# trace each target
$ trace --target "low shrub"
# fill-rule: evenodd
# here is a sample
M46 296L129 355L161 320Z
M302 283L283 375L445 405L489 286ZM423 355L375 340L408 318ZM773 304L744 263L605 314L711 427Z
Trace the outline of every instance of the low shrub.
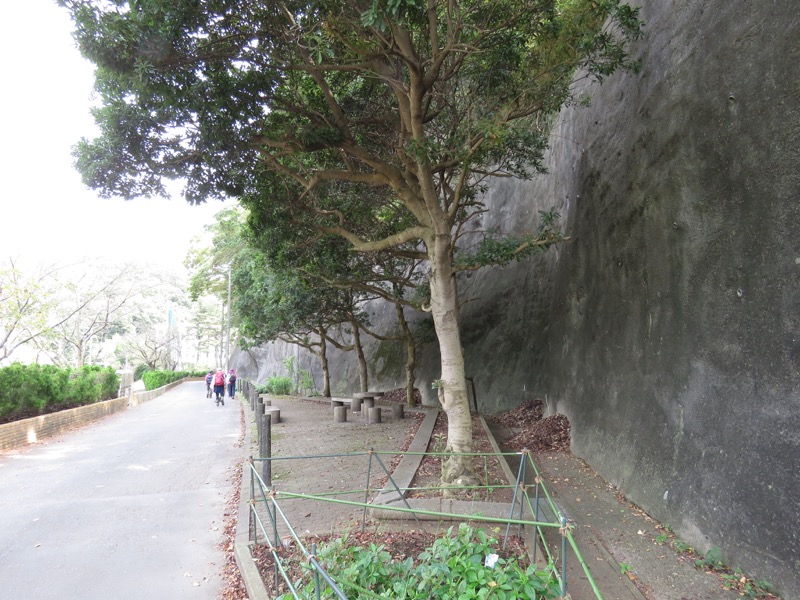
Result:
M551 599L560 597L560 585L551 570L537 570L535 565L523 566L518 558L499 558L499 543L483 530L461 524L455 536L452 529L419 555L416 562L410 557L398 562L380 545L371 544L368 548L348 545L346 538L340 538L317 548L316 557L343 589L349 598L356 600L379 597L403 598L408 600L493 598L500 600L524 598ZM334 598L332 590L325 583L317 597L312 568L305 560L302 566L305 575L297 584L300 598ZM293 595L284 593L278 600L288 600Z
M164 371L160 370L156 371L143 371L142 378L146 390L153 390L183 378L190 377L204 378L208 371Z
M290 377L284 376L271 376L265 383L256 385L256 388L259 393L266 393L276 395L289 395L293 393L294 387L294 382Z
M86 366L79 369L63 369L50 365L41 365L37 364L25 365L15 363L0 370L0 421L10 421L68 407L78 406L116 397L119 385L119 377L112 367Z

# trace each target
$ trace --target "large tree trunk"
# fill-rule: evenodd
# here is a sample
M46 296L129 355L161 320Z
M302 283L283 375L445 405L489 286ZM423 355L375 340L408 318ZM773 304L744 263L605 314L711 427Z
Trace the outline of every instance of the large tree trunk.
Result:
M452 263L449 232L439 232L428 246L431 265L430 287L431 291L431 310L441 354L440 401L448 419L448 437L446 451L456 453L442 462L442 479L444 484L469 485L476 481L470 457L461 455L472 451L472 420L469 408L464 369L464 362L458 320L458 300Z
M327 348L325 336L325 328L320 328L318 333L320 338L319 352L318 357L319 355L323 376L323 384L322 397L331 397L330 375L327 354Z
M358 360L360 387L361 392L368 392L368 374L367 363L364 354L360 338L360 329L358 324L355 320L351 320L351 322L353 333L353 344L355 348Z
M405 317L403 306L398 303L395 304L398 320L402 329L406 343L406 352L407 358L405 367L406 375L406 395L408 407L412 407L416 405L416 399L414 394L415 372L416 350L415 341L411 330Z

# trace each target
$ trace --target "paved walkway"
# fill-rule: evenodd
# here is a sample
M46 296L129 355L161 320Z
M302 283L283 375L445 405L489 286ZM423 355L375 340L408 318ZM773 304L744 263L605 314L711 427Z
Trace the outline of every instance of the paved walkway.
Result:
M570 453L538 453L535 459L549 489L562 509L577 526L573 533L583 556L605 600L733 600L739 597L736 591L722 589L720 577L695 568L693 558L679 555L667 546L655 542L659 532L656 522L635 506L620 499L616 490L601 478L581 460ZM574 559L569 565L570 594L574 600L595 597ZM501 445L512 433L499 425L493 423L492 428L495 437Z
M605 600L719 600L738 597L735 591L721 589L719 577L695 569L692 561L683 559L669 549L655 543L655 523L634 506L619 501L611 487L571 454L555 453L538 457L549 488L568 515L577 521L576 540ZM337 455L370 450L398 450L413 427L411 419L370 426L348 413L348 423L334 423L329 403L284 399L273 399L273 405L280 407L282 423L273 428L273 456L280 457L316 454ZM329 456L325 458L274 461L273 482L277 490L311 493L325 493L364 488L368 457ZM316 501L286 499L280 502L297 533L340 534L359 524L361 509ZM568 562L571 597L576 600L596 598L574 558ZM492 427L500 444L509 434L500 427ZM356 495L342 498L363 501L363 496ZM624 575L622 564L633 571ZM636 578L643 589L638 589L632 580ZM378 485L373 471L372 486ZM279 533L283 537L287 532L283 526ZM247 522L240 515L240 525ZM253 445L251 454L258 455Z
M367 424L357 413L348 412L346 423L335 423L330 402L276 397L271 404L280 409L281 423L272 427L272 454L274 458L272 470L272 483L278 494L278 502L298 534L340 534L359 523L363 512L361 508L321 501L302 499L281 499L280 493L324 494L339 493L335 498L362 503L369 469L371 487L381 487L386 477L382 467L374 457L370 468L369 450L392 452L401 450L405 441L416 429L416 419L408 413L405 419L391 420L389 408L383 411L383 422L379 424ZM381 460L389 470L392 455L379 454ZM252 430L252 455L258 456L255 431ZM283 523L278 534L283 535L290 533ZM285 460L289 457L308 457ZM263 518L268 524L268 517L264 514Z
M204 382L187 382L151 401L58 438L0 455L0 598L32 600L48 599L113 600L169 599L214 600L223 586L219 576L225 558L222 548L225 505L234 492L231 477L241 462L239 406L229 402L222 408L205 398Z

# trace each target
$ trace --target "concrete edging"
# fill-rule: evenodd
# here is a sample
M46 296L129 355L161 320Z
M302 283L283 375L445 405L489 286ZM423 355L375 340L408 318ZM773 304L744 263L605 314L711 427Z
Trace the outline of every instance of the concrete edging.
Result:
M392 473L392 478L400 489L409 486L424 457L419 454L405 454ZM407 452L412 453L421 453L426 451L439 413L439 409L428 410ZM385 486L375 499L373 504L387 504L402 499L391 486Z
M248 455L243 463L240 493L240 498L234 545L234 558L239 570L250 600L269 600L270 598L252 555L252 544L250 540L250 478L246 477L245 464L249 459L249 451L252 443L252 431L255 413L250 409L250 402L241 397L240 402L245 412L245 438L243 446L248 451Z

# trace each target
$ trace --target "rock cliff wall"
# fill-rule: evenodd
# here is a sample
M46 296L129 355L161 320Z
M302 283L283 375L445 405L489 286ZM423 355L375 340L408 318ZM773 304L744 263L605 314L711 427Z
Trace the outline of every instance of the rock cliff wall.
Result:
M648 36L641 42L642 74L616 76L592 91L592 107L565 110L553 131L548 174L528 183L504 182L490 190L492 209L479 225L520 232L534 229L539 209L558 207L571 240L543 257L474 274L462 280L464 341L468 375L474 378L479 405L485 413L505 410L532 396L546 397L549 411L565 413L572 423L573 451L643 508L701 551L717 545L728 561L779 585L787 598L800 596L800 331L800 19L796 0L757 3L746 0L647 0L641 3ZM402 350L371 343L375 388L403 385ZM428 343L421 352L418 385L431 403L430 385L438 370L435 347ZM356 362L346 355L333 358L336 390L345 391L357 388ZM391 310L375 316L391 327Z

